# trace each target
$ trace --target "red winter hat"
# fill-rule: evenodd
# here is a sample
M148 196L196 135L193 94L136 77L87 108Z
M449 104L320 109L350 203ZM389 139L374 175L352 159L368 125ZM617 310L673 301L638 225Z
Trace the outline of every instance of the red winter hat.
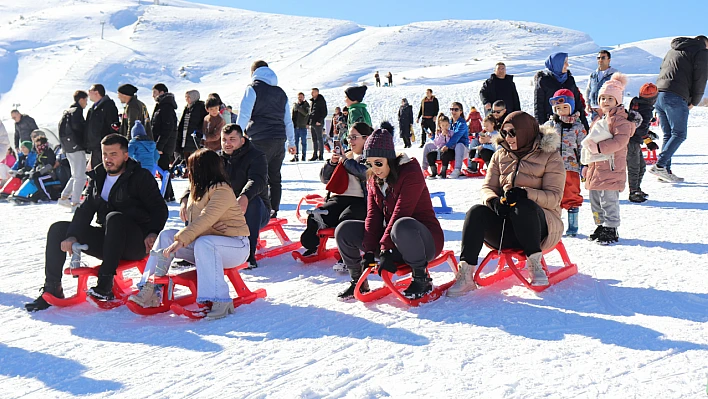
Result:
M656 85L652 83L646 83L640 87L639 96L643 98L650 98L654 97L658 95L658 89Z
M575 112L575 99L574 95L572 91L568 89L560 89L554 93L552 98L549 99L550 104L553 106L558 103L566 103L570 105L571 109L571 114Z

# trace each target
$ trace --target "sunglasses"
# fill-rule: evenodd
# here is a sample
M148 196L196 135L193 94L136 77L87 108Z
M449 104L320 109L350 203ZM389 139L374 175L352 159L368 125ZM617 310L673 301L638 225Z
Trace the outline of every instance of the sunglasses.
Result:
M359 135L349 135L350 140L356 140L364 137L365 136Z
M459 112L460 110L460 108L456 108L457 107L453 108L448 109L452 112Z
M607 59L607 56L599 56L598 55L597 60L602 60Z
M372 164L366 161L365 165L367 168L371 168L375 166L375 167L380 168L384 166L384 164L380 161L375 161L372 166Z
M567 103L566 102L566 98L564 97L554 97L549 100L551 105L554 106Z
M504 110L493 110L492 113L495 114L500 114L504 112Z
M502 129L500 132L502 138L511 137L509 138L514 138L516 137L515 128L514 130L513 128L508 130Z

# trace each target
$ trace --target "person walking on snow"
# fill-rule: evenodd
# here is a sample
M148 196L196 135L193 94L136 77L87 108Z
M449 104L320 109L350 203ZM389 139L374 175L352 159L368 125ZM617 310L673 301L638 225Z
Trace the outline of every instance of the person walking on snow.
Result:
M374 76L375 77L375 81L376 87L380 87L381 85L379 72L377 70Z
M58 205L71 208L80 205L80 198L86 182L86 164L87 162L85 148L86 144L86 122L83 115L83 109L87 107L88 95L85 91L76 91L73 97L74 103L64 114L59 125L59 136L61 143L62 149L69 163L71 173L71 177L64 188L58 201Z
M664 58L656 85L659 92L656 102L655 107L663 134L662 148L657 161L648 171L663 181L673 183L685 180L673 174L671 166L672 157L686 138L689 112L702 101L708 78L708 36L698 36L694 38L679 37L672 40L670 50Z

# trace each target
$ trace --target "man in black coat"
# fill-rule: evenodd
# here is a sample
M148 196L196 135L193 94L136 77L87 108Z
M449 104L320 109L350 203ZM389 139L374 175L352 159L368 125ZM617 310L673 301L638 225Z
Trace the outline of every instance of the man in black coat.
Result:
M176 150L176 155L186 162L190 155L198 149L201 142L204 119L208 114L205 107L204 102L200 100L200 93L196 90L190 90L185 93L185 99L187 103L185 107L179 123L177 131Z
M107 96L104 86L100 84L93 84L88 92L89 98L94 104L89 109L86 118L86 139L85 146L87 151L91 153L91 158L90 162L92 170L102 163L101 142L107 135L118 132L113 127L114 123L117 129L119 123L118 110L113 100Z
M266 226L270 218L270 213L267 180L268 172L267 168L266 155L252 144L250 140L245 136L240 126L236 124L228 124L222 129L221 136L222 156L227 174L239 204L244 214L250 233L249 269L257 267L255 255L260 230ZM186 207L189 194L188 192L183 195L181 202L180 213L186 215ZM226 229L222 224L218 223L213 226L216 230Z
M80 197L86 182L86 153L85 149L86 135L86 124L83 113L83 109L87 107L88 95L86 92L78 90L74 94L74 104L68 109L64 113L60 122L58 131L62 150L66 157L70 167L71 173L71 177L64 189L58 202L59 205L70 207L80 204Z
M76 211L71 222L62 221L54 223L48 231L45 258L45 282L42 290L63 299L63 291L61 282L62 270L67 254L72 252L72 244L77 243L89 245L86 253L102 260L96 286L88 290L88 294L97 300L105 301L113 299L113 279L120 260L141 260L151 250L158 234L163 228L168 217L168 210L153 175L128 156L128 139L117 134L110 134L102 140L102 156L105 162L94 169L94 176L88 188L88 196ZM44 310L50 306L41 296L25 306L28 311ZM99 227L91 226L95 215Z
M15 148L16 152L19 152L19 147L21 142L26 141L32 141L31 133L39 128L38 127L34 119L28 115L21 114L18 110L11 110L11 117L15 122L15 129L14 140ZM5 154L1 154L0 156L5 156Z
M480 91L480 98L484 106L485 112L485 116L490 112L495 101L499 100L503 100L507 107L507 113L510 113L521 110L520 99L513 79L513 75L506 74L506 65L502 62L498 62L495 67L494 73L484 82Z
M413 115L412 106L408 102L407 98L403 98L401 105L398 112L399 130L400 137L404 140L405 148L409 148L412 146L410 138L411 138L411 130L413 122Z
M151 121L152 132L156 143L156 148L160 155L158 162L158 166L169 174L170 165L176 145L177 135L177 118L176 113L177 105L173 94L168 92L168 88L163 83L158 83L153 87L152 92L153 97L156 102ZM174 193L169 179L168 184L166 189L164 198L168 201L174 201Z
M656 163L648 171L664 181L671 182L682 182L683 180L672 173L671 165L672 157L687 136L687 123L690 110L702 101L708 77L708 39L705 35L694 38L679 37L672 40L670 49L664 58L656 85L659 91L655 107L664 136L661 152Z
M325 98L320 94L318 88L313 88L311 92L312 95L310 109L310 114L308 120L308 125L310 126L311 136L313 143L314 150L312 158L308 161L323 160L324 145L323 136L323 132L325 120L328 114L327 106Z
M437 99L433 94L432 89L426 89L426 96L422 99L421 104L417 118L417 123L421 123L421 143L420 148L423 148L426 142L428 133L434 139L436 128L436 120L439 109L439 104ZM422 116L422 122L420 121Z

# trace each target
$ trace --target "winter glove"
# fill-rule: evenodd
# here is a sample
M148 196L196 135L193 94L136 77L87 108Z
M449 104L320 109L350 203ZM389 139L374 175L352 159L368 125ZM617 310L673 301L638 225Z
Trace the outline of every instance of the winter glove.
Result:
M370 252L368 252L364 254L360 263L362 267L362 268L366 268L375 267L376 263L374 253Z
M515 187L505 192L504 197L505 202L510 206L515 206L518 201L524 199L528 199L528 194L526 190L519 187Z
M653 141L650 137L648 137L643 140L648 150L653 151L655 151L659 149L659 146L655 143Z
M509 214L511 210L509 205L502 203L500 197L496 197L489 201L490 208L491 207L497 215L503 218L505 218Z
M650 138L653 140L658 140L659 138L658 134L654 133L656 132L649 131L648 136Z
M382 252L379 258L379 267L378 272L379 276L381 275L383 270L389 271L391 273L396 273L397 267L394 262L395 257L400 259L400 253L396 248L390 249Z

